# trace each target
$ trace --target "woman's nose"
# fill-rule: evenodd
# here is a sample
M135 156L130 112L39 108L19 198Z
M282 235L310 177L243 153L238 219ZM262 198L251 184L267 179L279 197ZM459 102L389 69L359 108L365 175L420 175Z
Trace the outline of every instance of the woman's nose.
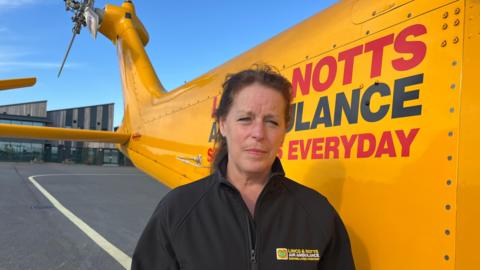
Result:
M257 140L261 140L264 138L265 134L265 128L263 123L261 122L257 122L257 121L253 124L252 129L251 136Z

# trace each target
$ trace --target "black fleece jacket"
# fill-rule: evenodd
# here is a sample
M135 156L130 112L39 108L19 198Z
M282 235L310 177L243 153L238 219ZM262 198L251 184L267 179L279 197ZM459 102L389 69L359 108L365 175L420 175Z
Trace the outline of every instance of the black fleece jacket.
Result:
M237 270L256 269L260 270L305 269L346 270L355 269L348 236L342 221L334 209L324 197L315 191L286 178L278 158L273 164L270 178L257 200L254 217L251 216L238 190L225 178L226 160L221 163L219 169L208 177L172 190L162 199L144 230L135 250L132 260L132 270L148 269L167 270L181 269L214 270Z

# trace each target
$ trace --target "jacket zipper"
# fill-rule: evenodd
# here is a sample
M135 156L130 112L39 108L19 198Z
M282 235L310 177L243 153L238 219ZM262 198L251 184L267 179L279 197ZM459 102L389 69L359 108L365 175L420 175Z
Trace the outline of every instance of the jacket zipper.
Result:
M244 206L246 210L247 216L246 214L247 220L247 228L249 240L250 254L250 259L251 267L249 267L253 270L258 270L258 265L256 255L257 257L257 248L259 245L259 240L255 231L255 247L253 247L252 240L252 233L250 225L250 213L247 206L246 205L242 200ZM268 187L272 182L272 178L278 175L282 175L279 173L274 173L269 176L269 181L260 194L257 200L255 207L255 215L251 218L255 221L255 216L257 215L259 206L262 200L264 195L267 191Z
M250 224L249 212L246 216L247 226L248 238L250 253L250 260L251 268L252 270L257 269L256 252L257 242L253 248L252 237L252 232Z
M250 269L254 270L258 270L257 257L256 259L257 254L258 240L255 234L255 247L253 247L252 238L252 233L250 223L250 213L245 203L241 197L241 194L234 188L240 198L240 202L243 206L243 207L246 212L247 230L249 247L250 255ZM267 188L271 181L269 181L262 191L257 201L255 208L255 214L258 212L257 209L260 202ZM281 174L277 173L272 173L274 174L270 175L269 180L275 176ZM254 220L254 217L251 218Z

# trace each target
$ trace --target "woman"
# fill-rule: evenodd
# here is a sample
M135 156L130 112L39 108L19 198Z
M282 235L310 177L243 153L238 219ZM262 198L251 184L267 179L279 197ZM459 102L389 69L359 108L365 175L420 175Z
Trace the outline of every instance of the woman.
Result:
M228 77L223 86L223 94L216 115L220 130L212 174L206 178L173 190L161 201L140 238L132 259L132 269L243 269L354 269L348 236L343 224L336 212L324 197L315 191L286 178L277 154L285 136L290 114L291 86L289 81L267 66L243 71Z

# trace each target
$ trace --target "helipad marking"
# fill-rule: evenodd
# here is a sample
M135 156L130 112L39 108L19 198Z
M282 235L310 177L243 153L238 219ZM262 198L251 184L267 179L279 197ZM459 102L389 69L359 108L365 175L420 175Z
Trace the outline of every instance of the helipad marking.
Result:
M32 183L52 204L56 208L99 246L111 256L124 268L128 270L130 269L131 262L131 258L118 248L112 244L87 224L65 207L54 197L35 180L35 177L57 176L74 175L142 175L140 174L46 174L44 175L37 175L29 176L28 178Z

